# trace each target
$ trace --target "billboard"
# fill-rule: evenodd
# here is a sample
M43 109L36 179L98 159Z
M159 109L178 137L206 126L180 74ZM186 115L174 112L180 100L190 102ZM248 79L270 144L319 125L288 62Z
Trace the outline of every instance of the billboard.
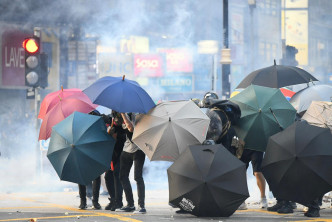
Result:
M134 57L134 74L135 76L146 77L159 77L163 76L163 59L161 55L157 54L135 54Z
M101 77L108 76L121 76L125 75L128 77L132 77L133 75L133 60L131 55L118 54L112 53L99 53L97 57L98 59L98 63L97 61L98 66L98 70L99 78Z
M190 49L182 48L172 48L170 49L159 49L158 52L167 54L166 55L166 66L167 72L192 72L193 70L193 54L191 50Z
M169 76L158 78L159 86L166 92L192 92L193 90L192 85L193 79L192 75L188 76Z
M2 86L25 86L25 53L22 44L25 38L29 36L29 35L18 30L10 30L3 32L2 37L1 53L2 55Z

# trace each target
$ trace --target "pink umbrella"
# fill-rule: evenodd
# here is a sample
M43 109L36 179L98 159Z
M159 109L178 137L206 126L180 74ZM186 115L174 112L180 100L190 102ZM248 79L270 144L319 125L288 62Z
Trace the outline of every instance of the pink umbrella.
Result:
M75 111L81 112L84 113L88 113L94 110L95 110L98 105L92 104L91 101L89 102L84 101L79 99L74 96L70 96L63 99L60 96L59 100L61 100L56 104L54 106L51 110L49 110L43 119L39 134L39 139L37 140L44 140L48 139L51 135L52 129L52 127L70 115Z
M45 98L43 100L41 104L40 109L38 116L39 119L44 119L45 115L57 104L60 102L60 98L64 99L65 98L70 96L74 96L74 97L86 102L91 103L92 103L88 96L87 95L83 93L81 89L74 88L70 89L63 89L62 85L61 87L61 90L47 94Z

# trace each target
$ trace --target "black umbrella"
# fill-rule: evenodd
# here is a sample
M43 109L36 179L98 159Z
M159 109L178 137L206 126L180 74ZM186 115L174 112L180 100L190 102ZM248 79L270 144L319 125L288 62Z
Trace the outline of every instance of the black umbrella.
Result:
M217 145L199 145L191 146L185 150L173 164L167 169L169 186L169 202L196 216L211 217L230 217L237 209L249 196L246 178L246 168L244 163L239 160L221 145Z
M274 65L269 67L263 68L255 71L246 76L240 83L236 88L246 88L252 84L257 85L274 88L280 88L286 86L294 85L304 83L308 83L312 81L318 81L316 78L306 71L302 69L292 66L276 65L275 59L274 61Z
M297 121L283 131L270 137L262 164L262 171L271 190L277 198L294 201L305 205L316 198L320 197L332 189L332 135L329 129L310 125L305 121Z

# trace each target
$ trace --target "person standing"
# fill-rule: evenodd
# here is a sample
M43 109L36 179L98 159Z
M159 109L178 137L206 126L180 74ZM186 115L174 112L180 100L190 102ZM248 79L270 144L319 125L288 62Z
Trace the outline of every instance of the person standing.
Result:
M105 173L105 180L108 192L110 196L109 200L110 200L109 204L105 207L105 211L106 210L116 211L115 210L123 207L123 201L122 203L123 194L122 196L123 190L119 175L120 173L120 158L126 138L126 131L122 128L123 120L120 113L116 112L117 111L112 111L112 121L111 126L108 127L108 133L113 136L116 141L112 157L112 161L110 169Z
M146 213L145 204L145 185L143 177L143 168L145 160L145 154L136 144L131 141L133 133L134 127L135 118L133 114L131 116L131 121L128 115L124 113L120 113L124 121L124 128L126 128L126 139L123 150L120 157L120 180L122 184L124 192L126 197L127 204L128 205L116 210L118 212L131 212L143 214ZM132 189L129 178L130 171L133 164L134 164L134 178L137 184L138 202L138 209L135 211L134 201Z
M92 204L94 208L94 209L98 210L101 209L101 205L99 203L99 193L101 184L101 180L99 175L92 183ZM85 185L78 184L79 189L80 203L79 209L86 209L87 207L87 198L86 200L87 194L87 190Z
M241 157L240 160L245 163L247 168L249 167L249 163L251 162L253 170L253 173L256 178L257 185L260 191L260 196L261 198L260 203L260 207L263 208L267 208L268 206L266 197L265 192L266 184L265 179L262 172L261 167L264 154L264 152L260 151L252 150L248 149L244 149ZM245 201L239 208L240 210L242 209L246 209Z

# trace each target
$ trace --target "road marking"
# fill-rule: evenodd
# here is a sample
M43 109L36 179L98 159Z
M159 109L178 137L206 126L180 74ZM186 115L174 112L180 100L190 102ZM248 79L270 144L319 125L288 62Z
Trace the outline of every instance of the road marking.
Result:
M67 218L80 217L94 217L92 216L98 217L98 215L71 215L69 216L61 216L47 217L43 217L27 218L22 218L6 219L1 219L0 221L27 221L32 219L36 219L38 222L38 220L51 219Z
M53 206L35 206L31 207L8 207L0 208L1 209L19 209L34 208L50 208Z
M142 222L142 221L131 218L126 217L124 216L129 216L133 214L118 215L118 214L103 213L95 211L91 211L91 214L89 215L90 217L97 216L101 216L118 219L118 220L130 222ZM81 213L90 213L85 210L83 210L75 208L68 206L58 204L48 203L44 203L47 205L54 207L76 212ZM18 198L29 202L37 202L37 201L32 199L26 198L22 198L20 197ZM21 219L11 219L14 220L23 220ZM39 219L43 219L45 218L36 218L37 220ZM66 217L70 217L68 216L63 216ZM3 221L7 221L9 220L5 220ZM32 219L30 218L29 218L27 219ZM48 218L47 218L46 219L50 219Z

